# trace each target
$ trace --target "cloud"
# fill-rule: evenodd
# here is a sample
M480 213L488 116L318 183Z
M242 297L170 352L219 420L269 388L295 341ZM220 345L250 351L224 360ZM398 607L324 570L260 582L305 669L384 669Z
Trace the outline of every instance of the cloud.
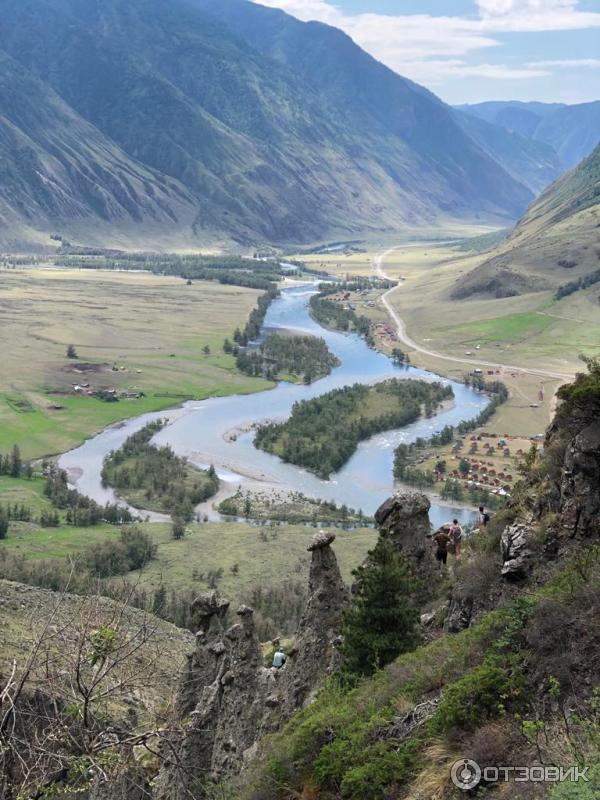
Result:
M395 15L370 13L346 14L334 0L252 0L262 5L279 8L305 21L316 20L335 26L343 30L368 52L394 70L421 83L437 85L446 78L471 76L492 79L519 80L547 75L562 64L536 62L514 65L465 63L464 59L478 51L501 47L500 34L574 30L600 26L600 13L578 11L579 0L475 0L479 12L477 17L435 16L427 14ZM446 74L435 74L440 69Z
M257 0L258 4L266 6L279 8L300 19L306 21L319 21L334 25L338 25L344 16L340 10L334 5L326 0Z
M550 68L554 67L569 68L593 68L591 69L600 68L600 59L590 58L588 59L567 59L545 60L527 62L526 66L533 68Z
M529 80L550 75L552 71L545 67L528 64L521 67L516 67L511 65L484 63L470 64L462 60L454 60L450 59L438 60L430 59L430 60L417 63L414 67L421 73L423 81L429 86L435 87L444 83L449 78L463 78L470 77L501 81L512 80Z

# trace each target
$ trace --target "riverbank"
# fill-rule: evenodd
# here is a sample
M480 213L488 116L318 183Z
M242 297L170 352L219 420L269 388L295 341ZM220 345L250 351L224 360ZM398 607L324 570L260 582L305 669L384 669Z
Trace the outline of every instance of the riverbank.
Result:
M311 319L307 303L316 289L315 285L295 284L283 291L268 309L263 328L269 330L284 328L320 336L341 362L328 377L309 386L283 383L251 397L237 395L188 403L176 414L164 413L170 424L154 438L155 443L169 445L178 453L202 468L212 464L233 495L240 484L246 489L256 482L262 492L267 484L281 491L301 492L308 497L325 500L359 509L370 516L393 490L392 466L394 449L398 443L420 437L426 438L447 424L456 424L463 419L475 417L487 402L485 398L459 384L453 384L457 403L434 418L423 418L403 429L387 431L362 442L344 468L327 481L254 448L252 427L266 419L282 420L288 417L294 404L304 399L315 398L333 389L360 383L374 385L393 377L422 379L431 382L435 377L420 370L400 368L383 354L369 348L359 336L324 329ZM60 459L63 468L78 467L84 471L77 485L79 490L104 502L110 499L98 478L105 453L119 447L128 436L156 415L147 416L106 431ZM209 503L198 510L212 518L219 517ZM447 505L445 510L433 510L432 514L447 519Z

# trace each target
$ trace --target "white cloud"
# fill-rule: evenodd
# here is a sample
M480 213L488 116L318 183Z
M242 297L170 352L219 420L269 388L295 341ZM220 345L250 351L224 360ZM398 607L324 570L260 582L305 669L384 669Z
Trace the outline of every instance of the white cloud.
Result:
M600 68L600 59L589 58L591 59L567 59L545 60L527 62L527 67L536 68L550 68L554 67L571 68L593 68L591 69Z
M518 79L542 77L561 64L534 62L520 65L468 64L459 59L480 50L498 47L502 44L494 35L505 33L557 31L600 27L600 13L578 11L579 0L476 0L479 11L479 18L421 14L396 16L370 13L345 14L337 4L328 0L254 0L263 5L280 8L305 21L316 20L333 25L345 31L363 48L394 70L417 81L436 86L446 77L470 76L494 79ZM446 71L441 75L437 75L436 70Z
M294 16L305 21L319 21L334 25L337 25L344 16L340 10L334 5L326 0L257 0L258 4L266 6L279 8Z
M422 76L421 80L429 86L434 87L441 85L450 78L464 78L471 77L502 81L511 80L527 80L546 76L552 74L548 68L535 66L528 64L522 67L516 67L509 65L485 63L470 64L462 60L445 59L441 60L432 59L414 64L415 68Z

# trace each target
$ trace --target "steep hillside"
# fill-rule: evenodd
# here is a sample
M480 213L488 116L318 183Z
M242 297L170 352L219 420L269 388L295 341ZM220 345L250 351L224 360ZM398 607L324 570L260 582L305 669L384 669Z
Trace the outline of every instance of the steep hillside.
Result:
M169 5L155 0L56 0L6 0L0 25L3 56L0 66L3 84L9 92L2 120L7 169L20 177L4 195L5 241L21 226L100 242L147 235L150 242L180 236L183 244L224 238L244 243L313 241L328 236L384 230L448 219L514 218L532 197L529 191L477 145L454 120L453 111L428 92L378 64L340 32L326 26L301 23L284 14L249 3L222 3L215 0L173 0ZM68 187L69 205L60 207L52 180L39 192L39 170L26 171L17 141L33 140L39 150L51 114L52 158L65 165L80 140L89 150L82 157L92 174L110 175L114 185L127 180L128 201L112 200L125 208L107 210L82 182ZM36 115L20 115L19 108L26 94L22 81L37 85ZM112 150L121 167L106 167L99 145ZM133 233L129 231L134 206L138 211ZM77 133L71 119L89 127ZM18 62L23 70L17 78L13 63ZM104 234L105 218L114 237ZM53 108L61 100L61 120Z
M529 209L506 241L479 266L459 279L453 288L452 295L457 299L483 294L499 297L547 289L555 289L590 275L600 268L600 253L598 249L598 224L600 220L600 145L580 165L549 187Z
M191 226L195 214L193 197L180 183L157 173L134 160L71 109L46 85L0 51L0 239L6 248L29 236L38 237L37 231L61 232L67 218L71 234L85 236L91 223L100 235L118 238L117 230L125 238L135 235L142 220L149 231L155 228L167 234L167 227L182 233Z
M471 115L552 147L565 170L571 168L591 153L600 139L600 101L573 105L509 101L493 101L478 104L459 106L461 110Z
M537 194L562 174L564 168L555 150L548 144L528 137L501 125L491 123L474 115L457 110L456 114L458 122L473 139L478 142L481 148L502 165L505 170L517 180L521 181Z
M255 800L307 797L323 800L454 800L463 797L533 800L593 800L600 793L600 718L598 714L599 666L598 611L600 607L600 509L596 488L600 475L600 368L597 362L573 385L562 390L559 414L547 437L544 456L530 454L525 477L506 510L496 514L486 528L468 538L460 560L455 560L443 583L433 578L427 585L435 597L422 617L424 646L403 655L350 692L330 679L314 704L295 716L282 732L263 743L261 761L239 783L232 796ZM418 543L423 534L407 518L404 494L389 500L378 513L381 536ZM579 777L539 779L541 767L579 767ZM493 769L502 766L537 767L529 780L514 781L517 774ZM416 560L418 571L431 556L423 546Z

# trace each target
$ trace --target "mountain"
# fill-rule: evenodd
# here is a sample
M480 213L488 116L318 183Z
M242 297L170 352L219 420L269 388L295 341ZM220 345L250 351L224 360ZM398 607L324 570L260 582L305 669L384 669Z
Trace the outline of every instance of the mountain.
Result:
M348 129L363 132L363 142L377 135L386 143L379 156L389 164L394 157L395 137L400 137L425 164L434 164L448 176L455 175L459 163L465 171L460 178L460 190L467 202L473 202L474 192L486 194L492 191L490 166L482 160L482 150L518 182L535 192L559 174L560 169L549 149L535 155L536 165L527 164L524 174L515 168L520 157L522 167L536 148L524 140L514 141L512 146L517 153L512 161L500 158L494 146L482 147L482 142L467 129L461 117L426 89L396 74L363 51L342 31L318 22L303 23L279 10L240 0L187 0L195 7L199 7L226 24L229 29L263 54L290 68L304 83L320 93ZM497 149L506 149L507 132L496 126L494 133L502 143ZM418 183L428 175L415 172L406 177ZM529 182L528 177L535 169L540 174ZM410 166L403 163L399 176ZM529 151L526 155L518 152L522 148Z
M553 184L532 204L509 237L479 266L456 282L451 296L458 299L479 295L505 296L533 291L551 289L557 290L568 285L574 289L587 286L586 280L598 272L600 279L600 252L598 248L598 226L600 222L600 144L584 161Z
M46 85L0 51L0 224L6 232L5 244L17 246L22 239L42 240L40 229L52 231L54 225L68 218L70 233L86 233L86 222L92 215L98 232L111 237L116 229L132 235L143 219L147 229L163 230L181 221L191 225L194 219L194 199L180 183L155 172L133 159L72 110Z
M492 101L478 104L458 106L461 111L492 124L497 125L522 136L551 146L559 158L564 169L570 169L591 153L600 140L600 101L573 105L510 101Z
M565 171L557 154L551 145L530 138L515 131L490 122L457 109L456 118L467 134L471 136L489 156L495 159L514 179L522 182L537 195Z
M0 25L0 83L3 93L0 126L5 184L1 190L2 214L1 241L38 240L51 232L91 243L173 246L236 241L245 245L263 242L307 242L453 220L513 220L531 199L531 192L475 142L455 120L455 112L426 90L398 76L367 55L339 30L315 23L302 23L286 14L241 0L102 0L5 0Z

